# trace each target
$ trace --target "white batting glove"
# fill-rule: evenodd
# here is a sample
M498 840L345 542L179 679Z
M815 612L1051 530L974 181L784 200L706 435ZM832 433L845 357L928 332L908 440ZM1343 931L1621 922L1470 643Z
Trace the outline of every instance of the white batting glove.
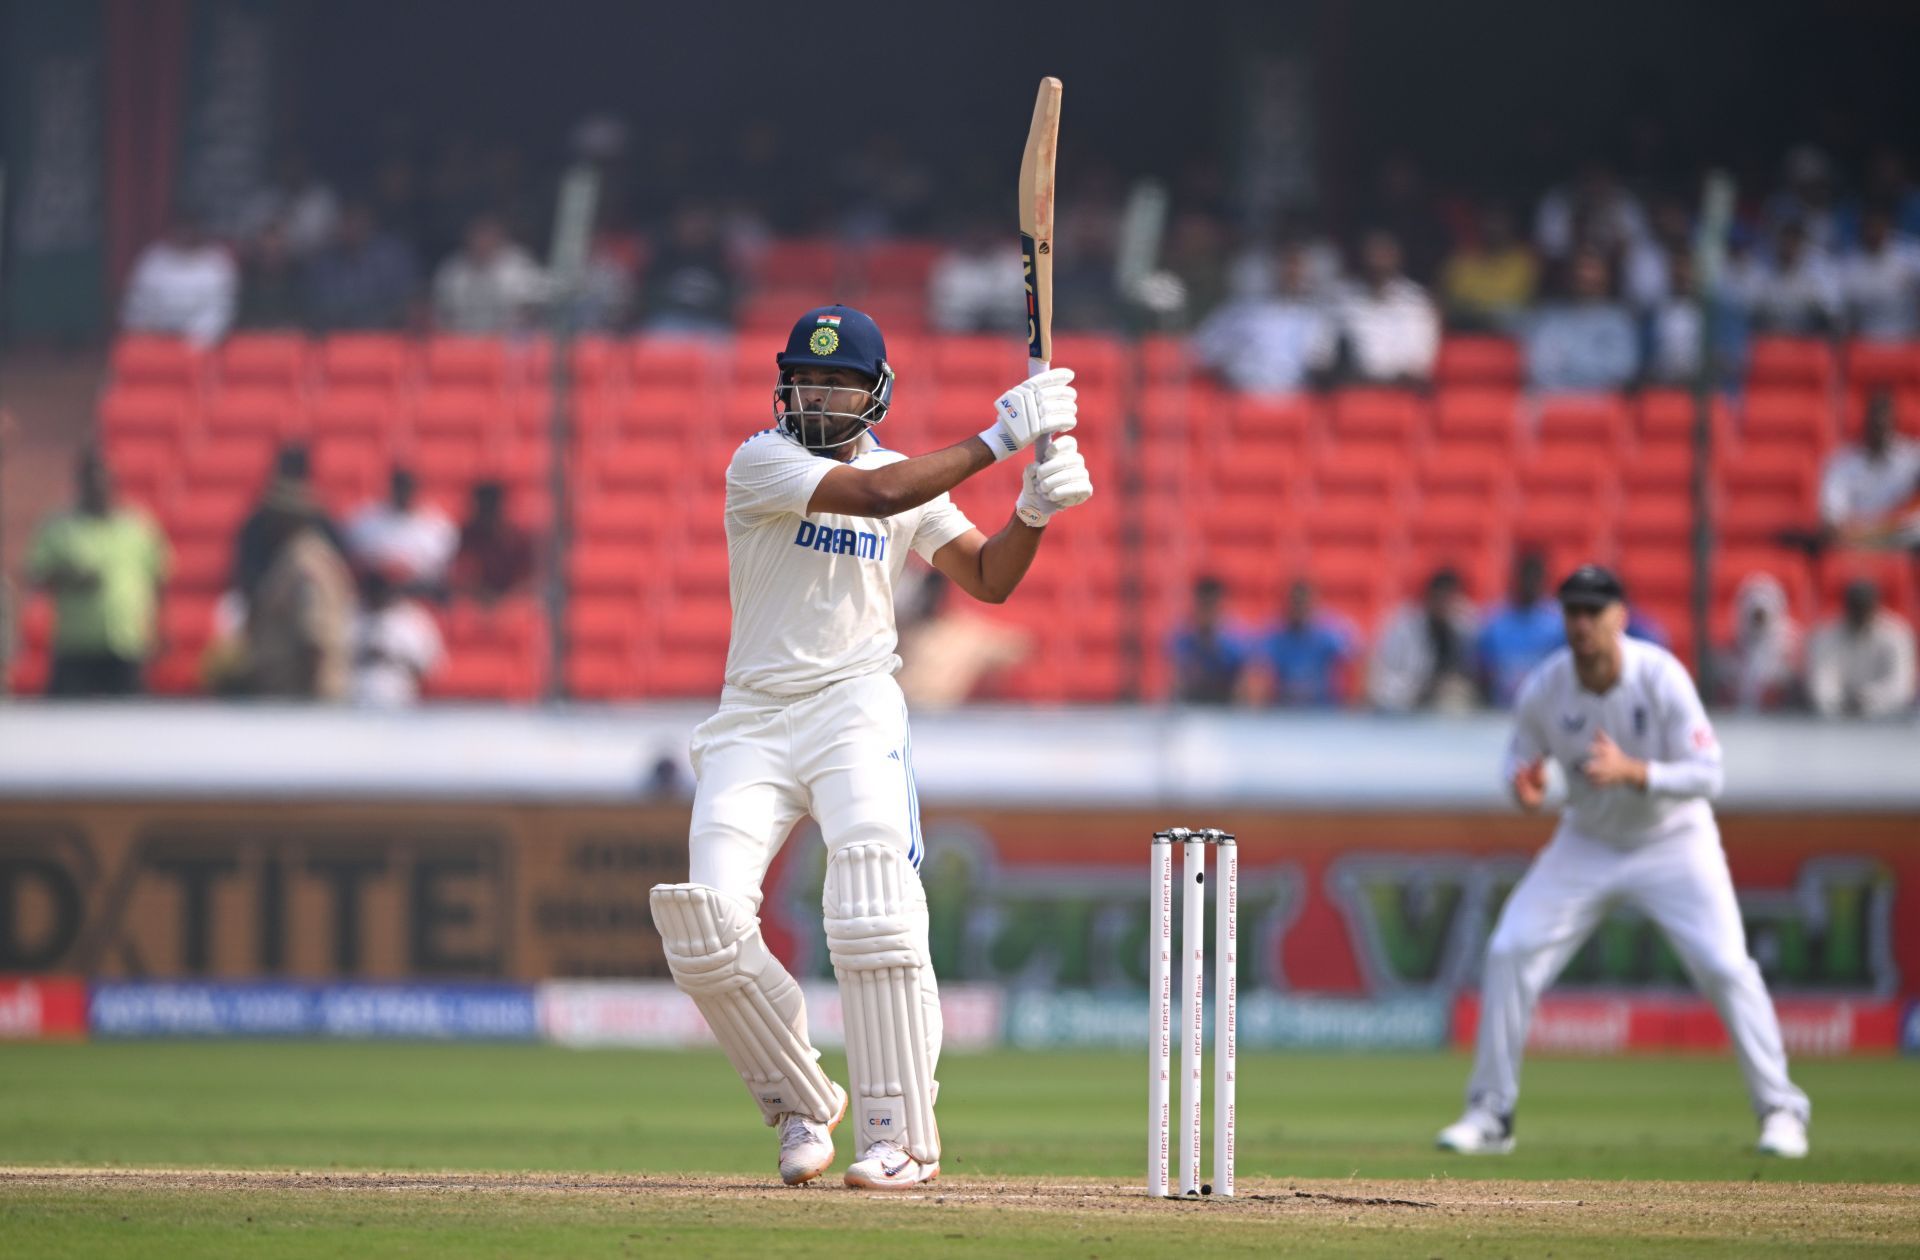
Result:
M1050 456L1045 460L1028 464L1023 475L1023 487L1016 505L1016 514L1024 523L1035 528L1043 528L1054 513L1084 503L1093 495L1093 487L1084 457L1077 451L1077 440L1071 436L1060 436L1054 440Z
M1017 453L1041 437L1064 433L1073 428L1077 420L1077 392L1071 385L1074 375L1070 368L1054 368L1019 384L1002 394L996 402L996 422L979 435L998 461Z

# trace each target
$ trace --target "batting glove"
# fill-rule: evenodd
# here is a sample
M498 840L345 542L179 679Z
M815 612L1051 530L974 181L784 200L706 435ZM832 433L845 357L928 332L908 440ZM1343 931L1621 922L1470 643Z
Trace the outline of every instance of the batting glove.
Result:
M1055 368L1014 386L999 397L996 403L996 422L979 436L999 461L1017 453L1041 437L1064 433L1073 428L1077 420L1077 392L1071 385L1074 375L1071 369Z
M1077 440L1071 436L1060 436L1053 441L1051 454L1047 459L1029 464L1024 471L1022 490L1016 505L1016 516L1030 527L1043 528L1054 513L1084 503L1093 495L1093 487L1084 457L1077 451Z

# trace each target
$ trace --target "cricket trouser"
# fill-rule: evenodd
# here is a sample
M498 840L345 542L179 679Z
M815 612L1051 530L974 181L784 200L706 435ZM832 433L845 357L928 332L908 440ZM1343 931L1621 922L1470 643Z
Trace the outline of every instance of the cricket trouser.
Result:
M1778 1020L1757 965L1748 955L1742 919L1717 829L1709 825L1639 847L1623 849L1589 839L1563 827L1541 852L1506 901L1490 941L1485 962L1475 1064L1468 1087L1468 1100L1501 1115L1512 1113L1518 1096L1520 1067L1528 1027L1538 999L1616 903L1635 907L1658 926L1699 988L1711 999L1729 1033L1753 1106L1759 1115L1781 1107L1807 1118L1809 1099L1789 1080Z
M842 681L800 698L780 698L727 687L718 712L694 732L689 754L697 777L690 832L689 879L742 901L756 913L762 902L764 877L791 830L804 815L816 821L830 857L851 845L883 845L898 851L917 870L923 851L908 715L903 694L890 674L880 673ZM919 969L929 1063L937 1063L942 1033L937 989L930 965Z

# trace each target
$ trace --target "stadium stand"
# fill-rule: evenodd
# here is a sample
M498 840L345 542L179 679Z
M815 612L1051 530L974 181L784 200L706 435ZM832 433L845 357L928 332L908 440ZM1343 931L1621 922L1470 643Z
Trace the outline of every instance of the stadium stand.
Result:
M1325 603L1365 634L1435 566L1453 565L1476 601L1497 600L1515 547L1544 547L1555 569L1592 557L1619 564L1638 603L1689 649L1694 399L1682 390L1533 400L1521 392L1519 351L1500 337L1456 336L1444 342L1432 394L1364 388L1280 399L1234 395L1193 372L1182 340L1062 335L1055 354L1078 370L1088 455L1099 492L1043 550L1024 589L995 615L1046 631L1032 657L996 682L989 698L1048 704L1167 696L1163 648L1200 573L1223 577L1241 619L1270 620L1291 578L1311 577ZM477 478L502 478L514 518L541 531L553 525L551 358L541 340L353 334L314 339L281 333L236 335L208 354L149 335L119 338L98 412L100 438L125 496L157 517L176 550L162 615L165 649L150 673L156 693L195 694L239 523L258 496L279 442L308 442L319 498L338 517L379 493L394 463L413 465L427 497L457 515ZM565 485L568 528L565 692L588 702L709 696L719 687L729 623L721 478L734 443L769 423L772 363L765 335L735 340L595 336L574 344ZM1743 395L1713 400L1709 507L1718 544L1711 579L1716 638L1725 636L1731 592L1748 572L1778 576L1804 625L1830 613L1851 576L1875 576L1894 607L1919 616L1912 562L1899 555L1831 555L1818 563L1779 544L1780 533L1814 521L1820 463L1857 421L1869 390L1899 391L1908 428L1920 420L1920 346L1758 338ZM900 384L893 418L875 434L885 444L923 451L973 434L1016 357L1003 337L931 336L909 321L894 341ZM426 690L440 700L530 700L547 693L550 631L542 601L525 596L485 610L458 602L439 611L450 663ZM784 325L794 301L783 289L869 274L923 276L935 250L902 241L856 250L820 242L782 242L763 261L761 280ZM963 485L953 497L983 529L998 529L1017 490L1021 461L1010 461ZM13 684L25 692L45 683L48 609L38 600L26 609Z

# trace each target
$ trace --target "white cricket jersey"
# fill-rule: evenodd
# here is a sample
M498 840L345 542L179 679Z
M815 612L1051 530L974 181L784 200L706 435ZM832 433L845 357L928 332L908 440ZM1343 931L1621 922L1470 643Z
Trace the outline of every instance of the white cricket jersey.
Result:
M1682 664L1666 650L1640 640L1625 638L1621 674L1611 690L1598 696L1580 685L1570 648L1561 647L1526 678L1516 703L1516 723L1504 769L1508 783L1517 769L1544 755L1560 763L1569 791L1559 827L1587 838L1622 847L1637 846L1712 824L1710 801L1721 790L1721 750L1694 685ZM1647 791L1628 786L1591 787L1580 770L1598 730L1603 730L1627 755L1648 762Z
M778 696L802 696L849 678L899 669L893 588L912 549L926 559L974 526L944 493L925 504L884 519L806 513L807 505L821 480L840 463L812 453L778 428L757 433L738 448L727 471L725 525L728 542L732 628L725 678L727 685ZM867 434L850 467L872 469L904 460L907 456L879 447Z

